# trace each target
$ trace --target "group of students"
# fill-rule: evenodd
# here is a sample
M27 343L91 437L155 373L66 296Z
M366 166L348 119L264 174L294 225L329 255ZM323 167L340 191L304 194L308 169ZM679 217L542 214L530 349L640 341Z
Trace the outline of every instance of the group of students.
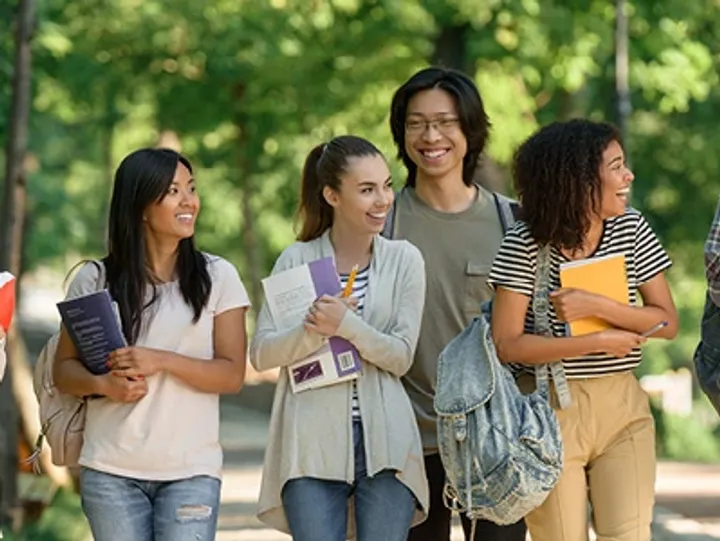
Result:
M619 133L611 125L579 119L541 127L516 151L512 170L522 218L505 235L493 194L476 183L476 170L491 127L475 83L460 72L434 67L418 71L394 93L389 122L399 157L408 171L405 186L395 195L387 162L378 148L363 138L343 134L315 147L306 158L300 189L298 240L280 254L272 273L332 255L343 286L355 265L360 268L351 297L321 296L292 328L277 328L266 305L262 306L249 350L250 361L258 371L280 368L273 406L258 509L259 519L299 541L340 541L352 536L361 541L450 541L451 513L442 502L445 474L438 450L433 402L439 353L480 311L481 304L493 298L492 334L501 360L518 366L518 385L531 392L533 365L563 359L573 405L557 411L565 452L563 476L545 502L522 521L506 527L480 520L473 541L524 541L528 528L534 541L586 541L588 498L598 541L650 540L655 471L654 427L647 398L632 372L641 360L642 333L663 320L669 324L655 335L670 339L677 333L677 315L664 273L672 263L644 218L627 204L633 176L626 163ZM68 394L89 397L80 476L82 503L96 541L182 541L214 539L219 505L222 456L219 440L219 394L239 391L245 376L247 293L235 268L224 259L198 251L193 236L200 203L190 163L175 151L145 148L126 156L116 173L109 217L108 254L97 264L84 264L69 287L68 299L106 287L117 302L128 347L112 352L108 375L96 376L85 370L69 337L62 333L54 367L55 385ZM362 374L358 379L293 394L286 367L322 347L330 336L341 336L353 344L362 358ZM558 265L569 260L624 254L631 305L560 286ZM538 249L550 245L553 337L534 335L531 306ZM589 315L608 321L612 329L581 337L565 336L566 323ZM466 539L470 536L469 520L461 517Z

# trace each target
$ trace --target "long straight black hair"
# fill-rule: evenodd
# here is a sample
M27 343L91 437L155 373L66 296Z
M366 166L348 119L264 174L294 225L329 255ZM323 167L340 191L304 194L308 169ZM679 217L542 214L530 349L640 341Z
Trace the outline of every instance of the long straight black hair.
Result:
M149 270L143 224L143 214L148 206L161 202L167 194L173 180L178 164L182 164L192 174L192 168L187 158L170 149L145 148L133 152L124 158L116 171L108 221L108 254L103 260L106 269L107 285L111 295L118 304L124 334L129 344L134 344L138 338L143 324L143 314L157 299L156 281ZM176 273L184 300L193 308L194 314L193 322L197 322L208 300L211 288L211 282L205 256L195 247L194 238L190 237L180 240L177 251Z

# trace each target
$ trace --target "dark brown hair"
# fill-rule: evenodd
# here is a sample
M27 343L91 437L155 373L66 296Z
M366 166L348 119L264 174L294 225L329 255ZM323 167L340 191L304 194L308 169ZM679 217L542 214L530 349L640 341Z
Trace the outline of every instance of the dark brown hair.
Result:
M417 170L417 166L409 157L405 148L405 127L408 105L413 96L423 91L438 88L448 93L454 101L462 132L467 140L467 152L463 159L463 181L468 186L472 185L474 173L489 136L490 123L477 87L469 77L463 73L455 70L437 67L429 67L416 73L395 92L391 104L390 125L394 141L398 152L397 156L402 160L408 172L407 182L408 186L415 186Z
M521 145L514 155L513 168L513 180L522 207L522 218L527 224L535 240L541 245L550 244L570 250L580 249L590 226L592 216L600 211L602 191L599 174L604 152L613 140L623 146L619 131L611 124L580 119L556 122L541 128Z
M187 158L170 149L145 148L133 152L124 158L116 171L108 219L108 253L102 261L106 268L109 293L118 304L124 334L129 344L135 344L142 329L143 320L147 318L146 310L157 300L156 285L148 270L142 221L143 212L151 205L160 203L166 196L173 180L178 164L182 164L192 175L192 167ZM197 323L209 299L212 285L206 258L195 246L194 236L180 240L178 245L176 269L180 290L185 301L194 311L193 323ZM151 293L149 302L146 295L148 288Z
M336 191L340 191L341 177L347 172L350 159L368 156L383 156L379 149L366 139L351 135L337 136L326 143L318 145L311 150L305 161L303 171L298 215L300 223L300 232L297 239L304 242L318 238L333 224L333 208L328 204L323 195L323 189L327 186Z

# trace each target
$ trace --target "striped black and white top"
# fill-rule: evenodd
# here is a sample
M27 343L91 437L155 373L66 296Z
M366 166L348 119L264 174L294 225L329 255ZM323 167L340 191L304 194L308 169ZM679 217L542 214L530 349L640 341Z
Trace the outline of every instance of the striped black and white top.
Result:
M358 272L354 281L351 296L357 298L358 302L357 309L357 314L362 315L368 285L369 275L369 264L366 268ZM352 408L352 419L361 419L356 383L353 379ZM342 288L344 289L349 278L349 273L339 275Z
M628 284L630 304L637 304L637 288L671 266L671 261L647 222L637 211L631 209L623 215L606 220L600 243L591 257L597 257L624 254ZM533 298L538 246L524 222L517 222L507 233L495 259L488 281L493 287L500 286ZM563 360L567 378L589 378L632 370L638 366L641 360L641 348L636 348L627 357L619 359L607 354L595 354ZM560 264L569 261L561 252L553 247L551 253L550 285L552 290L560 287L559 270ZM550 314L554 337L566 336L566 323L558 319L551 303ZM531 299L525 319L525 333L532 333L534 329L534 319Z

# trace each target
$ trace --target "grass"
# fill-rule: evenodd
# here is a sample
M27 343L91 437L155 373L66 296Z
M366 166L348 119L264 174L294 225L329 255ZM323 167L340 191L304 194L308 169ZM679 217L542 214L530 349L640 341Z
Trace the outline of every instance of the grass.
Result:
M49 507L43 512L41 517L37 522L25 525L20 532L13 534L5 533L4 541L80 541L90 538L89 528L81 508L79 495L70 490L59 490Z

